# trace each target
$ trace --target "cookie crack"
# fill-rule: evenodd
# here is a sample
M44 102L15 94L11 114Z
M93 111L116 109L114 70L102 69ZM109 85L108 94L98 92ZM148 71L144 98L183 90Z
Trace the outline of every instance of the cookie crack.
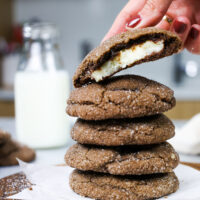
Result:
M113 159L105 163L104 163L94 169L97 170L99 172L106 172L112 174L112 169L110 169L110 168L112 164L116 164L120 165L123 162L130 161L134 161L139 162L144 160L144 158L138 158L137 155L139 153L135 153L130 156L133 156L134 154L134 157L124 157L119 154L115 153L117 154L113 157ZM149 163L150 160L159 159L162 163L162 168L164 168L163 170L167 168L165 160L161 155L155 156L156 155L152 155L148 157L145 157L145 161L147 161ZM172 171L172 167L170 166L169 167ZM90 160L89 157L88 160Z
M125 90L127 89L118 89L108 90L104 89L102 92L100 100L98 103L96 103L93 101L84 101L84 99L81 103L79 102L71 101L70 104L73 105L91 105L96 106L104 110L107 110L104 105L105 102L112 104L116 106L120 106L125 102L121 102L117 103L113 101L108 97L105 96L105 93L108 91L128 91L133 92L137 91L137 95L133 94L135 95L134 100L136 101L143 95L144 91L149 85L149 83L146 83L143 88L139 88L139 87L135 89L131 90L132 89ZM158 102L163 102L161 103L167 104L171 106L173 105L173 102L171 102L172 99L169 100L165 98L161 98L159 95L152 92L149 94L155 97L155 104L158 104Z
M91 180L85 183L91 182L97 187L99 187L103 189L105 189L107 185L108 188L120 190L122 192L126 192L127 194L131 194L130 193L136 197L136 199L139 195L138 194L133 192L134 191L127 190L130 189L135 189L135 186L129 187L131 186L127 186L128 188L128 189L117 186L115 186L111 184L110 185L111 181L108 181L110 182L102 185L100 185L98 184L93 181L91 177L90 179ZM106 197L108 196L103 196ZM143 183L142 185L144 185Z
M167 98L162 98L158 95L153 93L150 93L156 98L156 102L159 102L160 101L167 104L172 105L172 102L171 101L166 99Z

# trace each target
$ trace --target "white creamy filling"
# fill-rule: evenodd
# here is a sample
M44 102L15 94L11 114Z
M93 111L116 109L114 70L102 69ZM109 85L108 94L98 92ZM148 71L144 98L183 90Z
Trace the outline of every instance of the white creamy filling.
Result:
M121 69L126 68L126 66L127 66L152 54L152 53L156 53L161 51L164 47L164 41L162 40L158 40L160 41L147 41L143 43L138 45L134 45L133 47L126 49L120 51L118 55L104 63L100 68L94 71L91 75L93 79L98 82L99 81L100 81L105 77L109 76Z

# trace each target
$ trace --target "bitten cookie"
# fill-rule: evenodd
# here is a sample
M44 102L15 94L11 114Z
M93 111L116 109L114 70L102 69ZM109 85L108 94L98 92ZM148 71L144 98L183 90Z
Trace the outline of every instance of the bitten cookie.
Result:
M108 146L133 145L155 144L163 142L173 137L175 133L175 128L173 124L170 119L168 119L165 115L161 114L159 115L155 115L147 117L130 119L117 119L113 120L113 119L98 121L88 121L80 119L77 120L71 132L71 137L79 143L84 144L88 144Z
M179 161L179 157L178 155L170 144L165 142L160 144L153 145L137 146L128 146L114 147L110 148L87 145L76 144L69 148L65 156L65 160L68 165L74 168L85 171L91 171L107 173L115 175L136 175L147 174L164 173L171 172L178 165Z
M170 109L175 106L175 102L174 93L171 89L157 82L140 76L132 75L126 75L113 77L99 84L95 83L73 90L68 100L67 113L72 116L78 117L87 120L96 120L124 118L132 118L139 117L161 113L166 111Z
M89 172L83 172L76 170L71 174L70 181L70 185L74 192L78 193L79 195L95 199L104 200L115 200L113 199L122 200L142 200L155 199L173 193L177 190L179 186L179 182L176 176L173 172L165 174L150 175L140 176L127 176L123 177L104 174L100 174Z
M0 166L6 166L17 165L18 163L16 159L17 158L18 158L23 161L25 162L29 162L35 159L35 151L32 149L24 145L22 145L18 143L16 143L17 145L17 149L6 156L4 157L0 157Z
M178 52L181 49L182 43L178 36L171 32L160 29L154 28L146 28L142 29L137 29L118 34L104 42L100 46L96 48L88 54L79 66L73 78L74 86L79 87L90 82L98 82L103 80L122 70L140 63L156 60L163 57L171 55Z

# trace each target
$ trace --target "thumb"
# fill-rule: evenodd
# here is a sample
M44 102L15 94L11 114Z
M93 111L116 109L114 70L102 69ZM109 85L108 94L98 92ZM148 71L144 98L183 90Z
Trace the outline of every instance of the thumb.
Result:
M163 17L166 13L168 9L172 2L172 0L147 0L147 1L142 10L138 13L141 19L140 23L135 25L131 20L127 25L128 28L136 28L134 27L141 28L147 27L151 26L154 26L160 22ZM134 17L133 19L135 19Z

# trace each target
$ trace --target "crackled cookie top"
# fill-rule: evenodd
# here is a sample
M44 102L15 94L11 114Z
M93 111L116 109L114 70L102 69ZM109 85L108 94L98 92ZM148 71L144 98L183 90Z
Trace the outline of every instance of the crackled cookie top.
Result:
M165 174L161 174L134 176L116 176L105 174L96 173L88 172L83 172L76 170L71 174L70 181L70 185L74 192L78 193L79 195L87 197L94 199L105 200L115 200L113 199L122 200L145 200L156 199L169 194L173 193L177 190L179 186L179 182L176 176L173 172Z
M85 171L93 171L107 173L117 175L136 175L147 174L164 173L171 172L178 165L179 161L179 157L173 148L169 143L165 142L160 144L139 146L131 146L109 147L101 147L97 146L76 144L69 148L65 156L65 160L68 165L74 168Z
M163 57L171 55L178 52L181 47L181 41L178 36L168 31L163 30L154 28L145 28L143 29L136 29L132 31L128 31L124 33L119 34L109 39L96 48L88 54L79 66L73 78L74 84L75 87L79 87L90 82L98 82L103 80L122 70L140 63L156 60Z
M132 75L126 75L122 76L118 76L112 77L98 84L97 83L93 83L80 88L77 88L71 92L70 96L68 100L67 113L72 116L78 117L87 120L101 120L108 119L131 118L140 117L162 113L170 109L175 106L175 102L174 93L171 89L157 82L140 76Z
M175 128L173 124L169 118L162 114L158 114L160 115L155 115L147 117L138 118L130 119L112 119L96 121L89 121L83 120L79 118L72 129L71 133L71 137L79 143L84 144L89 144L107 146L133 145L155 144L163 142L173 137L175 133Z

